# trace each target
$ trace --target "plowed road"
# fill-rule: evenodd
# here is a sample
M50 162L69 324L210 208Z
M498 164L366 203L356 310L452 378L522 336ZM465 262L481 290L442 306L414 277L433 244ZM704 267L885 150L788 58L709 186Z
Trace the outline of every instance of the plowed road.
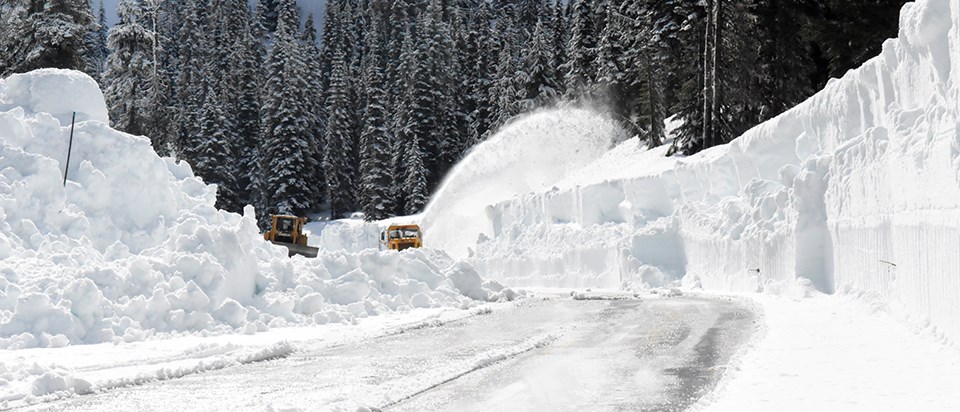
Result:
M285 358L261 362L31 406L28 410L169 411L220 410L356 410L360 407L396 411L454 410L458 411L533 410L684 410L715 386L731 356L754 330L754 313L737 303L720 299L676 297L664 298L575 300L566 295L528 299L508 308L440 325L412 330L351 345L297 351Z

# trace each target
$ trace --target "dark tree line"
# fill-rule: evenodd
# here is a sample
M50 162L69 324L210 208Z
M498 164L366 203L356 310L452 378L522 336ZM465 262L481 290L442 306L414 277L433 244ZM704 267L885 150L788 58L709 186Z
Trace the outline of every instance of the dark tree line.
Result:
M219 186L218 206L235 212L252 203L263 217L270 213L304 214L327 206L335 218L361 209L369 220L422 211L430 193L466 151L520 113L555 104L588 105L605 110L652 146L664 143L664 120L671 115L683 121L670 153L690 154L727 141L799 103L828 81L878 53L883 39L896 36L898 11L904 0L488 0L328 0L323 27L317 33L312 15L302 20L294 0L259 0L255 9L235 0L122 0L118 8L119 23L107 30L101 3L96 16L89 0L0 0L0 73L6 74L42 67L78 68L102 82L114 128L150 137L158 153L189 161L198 176Z

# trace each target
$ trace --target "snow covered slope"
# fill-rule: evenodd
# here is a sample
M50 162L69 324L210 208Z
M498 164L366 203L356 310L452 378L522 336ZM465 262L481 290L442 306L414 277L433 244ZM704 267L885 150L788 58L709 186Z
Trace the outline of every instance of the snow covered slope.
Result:
M511 283L563 286L660 285L681 279L687 285L726 290L803 294L813 288L823 292L862 291L876 295L922 322L927 320L953 341L960 340L960 139L957 128L960 112L960 6L953 0L921 0L903 7L899 38L885 42L881 55L852 71L794 109L751 130L733 142L687 158L663 158L665 148L642 150L636 140L628 141L549 190L527 194L497 204L474 218L487 220L495 236L478 244L473 262L488 276Z
M148 139L110 130L102 94L94 80L79 72L45 69L0 80L0 348L52 347L83 343L138 341L154 335L187 332L214 333L253 333L277 326L349 322L356 318L419 307L468 307L476 300L494 300L514 293L494 283L485 283L470 266L453 261L442 253L421 250L398 253L326 251L317 259L287 258L285 249L265 242L259 234L253 209L248 207L242 216L215 209L216 188L194 177L188 164L157 156ZM77 122L68 183L62 183L72 111L77 111Z

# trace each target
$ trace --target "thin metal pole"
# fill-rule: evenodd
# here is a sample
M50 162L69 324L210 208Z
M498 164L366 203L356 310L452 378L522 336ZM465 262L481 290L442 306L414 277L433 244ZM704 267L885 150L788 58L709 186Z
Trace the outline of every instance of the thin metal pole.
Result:
M72 144L73 140L75 123L76 117L76 112L73 112L71 124L71 128L68 146L68 150L65 170L64 171L64 179L63 184L65 188L67 180L72 149Z

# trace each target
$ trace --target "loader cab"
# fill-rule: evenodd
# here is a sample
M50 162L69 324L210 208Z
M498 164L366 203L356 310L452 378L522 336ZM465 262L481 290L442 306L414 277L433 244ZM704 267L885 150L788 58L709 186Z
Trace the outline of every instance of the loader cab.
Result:
M272 219L271 230L264 234L264 239L281 243L307 245L307 237L303 232L303 227L306 222L306 218L287 215L272 215L271 218Z
M292 235L295 229L296 225L295 219L290 217L280 216L282 217L276 217L277 221L277 228L278 234Z
M387 229L381 232L380 237L380 241L387 249L401 251L410 248L418 248L422 247L422 234L418 225L390 225Z
M271 228L263 234L264 239L276 245L287 247L288 252L288 256L300 255L311 258L318 257L319 248L308 246L308 237L304 232L304 226L308 219L304 217L300 217L288 215L271 215Z

